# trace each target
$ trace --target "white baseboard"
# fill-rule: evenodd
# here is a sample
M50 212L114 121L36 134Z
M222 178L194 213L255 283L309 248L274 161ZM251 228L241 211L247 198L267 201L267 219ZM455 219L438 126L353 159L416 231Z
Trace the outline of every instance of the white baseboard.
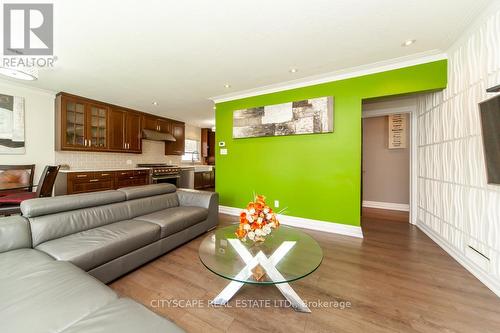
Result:
M365 201L363 201L362 205L363 207L372 208L402 211L409 211L409 204L392 203L386 202Z
M495 294L500 297L500 282L495 279L477 265L471 260L451 246L438 234L422 222L417 220L417 227L421 230L443 249L453 258L479 280Z
M302 228L321 231L345 235L359 238L363 238L362 230L360 226L355 226L347 225L331 222L310 219L279 214L278 218L281 224ZM242 209L233 207L225 206L219 206L219 212L228 215L239 216Z

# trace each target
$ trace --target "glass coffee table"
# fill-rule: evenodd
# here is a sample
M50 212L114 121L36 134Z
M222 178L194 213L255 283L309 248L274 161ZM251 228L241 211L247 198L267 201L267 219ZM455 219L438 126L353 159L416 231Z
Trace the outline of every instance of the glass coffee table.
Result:
M311 312L305 303L295 292L288 283L302 278L314 272L322 262L323 253L318 243L311 237L302 231L282 225L267 236L265 242L255 243L248 240L244 242L239 240L235 234L237 224L217 229L206 236L199 247L199 257L204 266L214 273L231 281L211 303L215 305L226 305L244 284L269 285L275 285L289 302L292 308L301 312Z

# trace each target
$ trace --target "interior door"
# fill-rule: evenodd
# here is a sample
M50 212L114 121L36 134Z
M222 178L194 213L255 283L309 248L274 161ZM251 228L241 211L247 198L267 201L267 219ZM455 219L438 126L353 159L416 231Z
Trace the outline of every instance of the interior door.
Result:
M139 114L132 112L126 112L125 121L125 136L126 140L125 141L127 150L137 152L141 152L141 117Z
M121 110L113 108L109 110L109 139L108 137L109 145L109 149L116 150L125 150L125 112Z

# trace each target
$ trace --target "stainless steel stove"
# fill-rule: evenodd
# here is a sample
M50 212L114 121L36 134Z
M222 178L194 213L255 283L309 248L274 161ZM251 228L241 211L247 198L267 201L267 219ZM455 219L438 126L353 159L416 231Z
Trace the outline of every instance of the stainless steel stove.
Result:
M169 183L179 186L180 170L178 166L161 163L155 164L137 164L137 167L144 168L150 168L150 183Z

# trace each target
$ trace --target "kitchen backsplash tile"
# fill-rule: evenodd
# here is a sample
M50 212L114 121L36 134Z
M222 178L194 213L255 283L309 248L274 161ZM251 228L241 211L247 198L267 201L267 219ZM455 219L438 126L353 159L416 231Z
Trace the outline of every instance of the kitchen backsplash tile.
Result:
M80 169L117 168L127 168L134 167L140 163L158 163L181 164L181 156L164 156L164 143L158 141L142 140L142 154L112 153L85 152L67 151L56 151L55 158L57 164L65 165L69 165L70 169Z

